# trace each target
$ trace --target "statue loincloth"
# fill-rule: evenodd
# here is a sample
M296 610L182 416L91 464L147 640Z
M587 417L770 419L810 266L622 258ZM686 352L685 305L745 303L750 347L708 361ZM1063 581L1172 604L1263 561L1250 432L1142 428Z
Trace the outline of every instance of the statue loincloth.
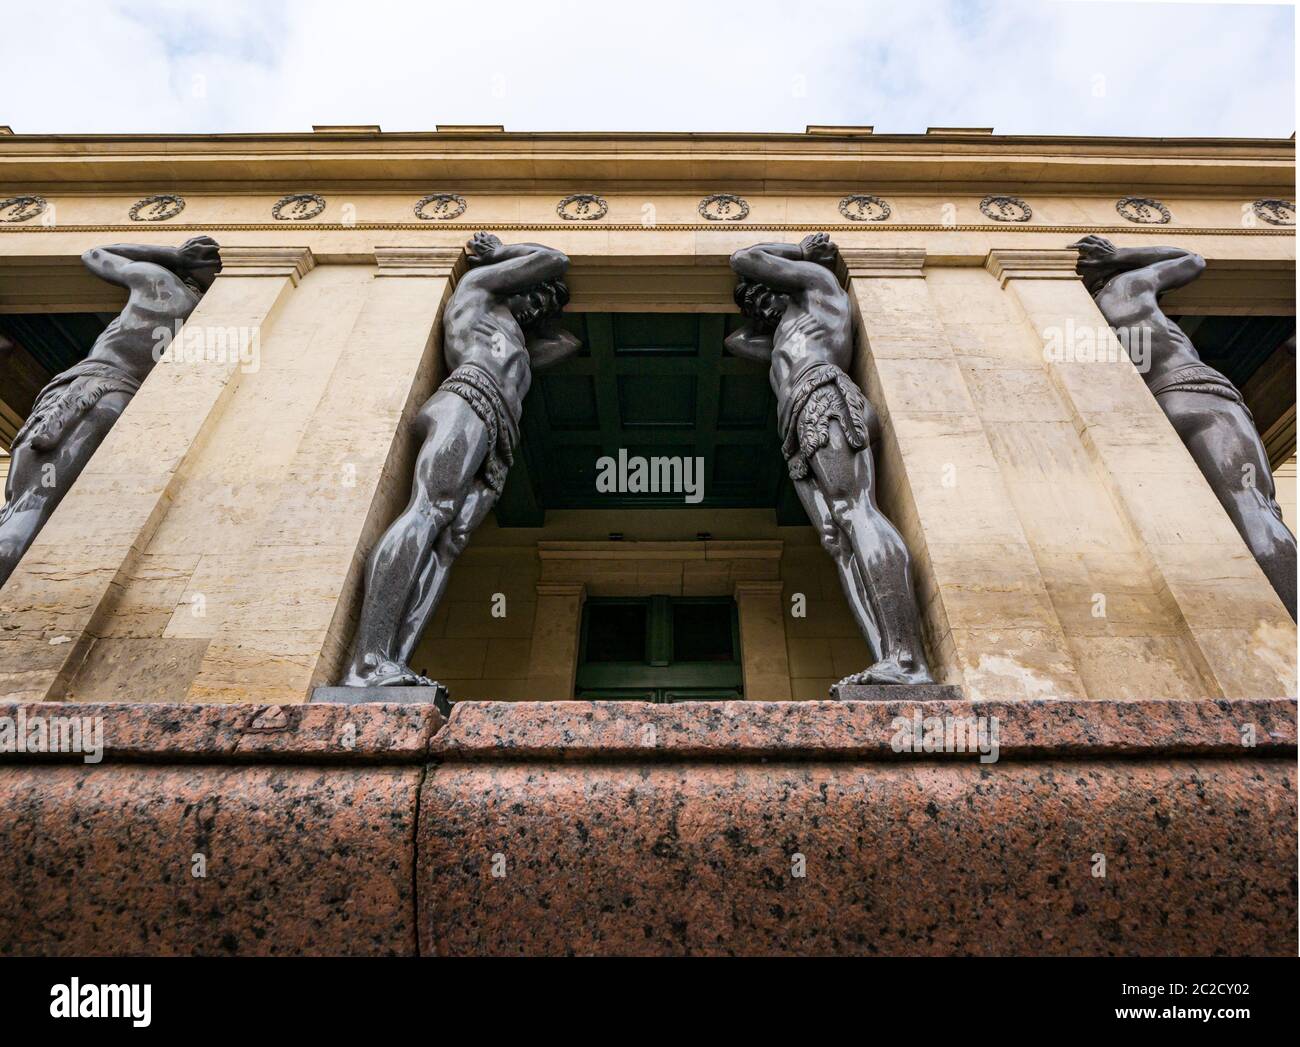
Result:
M1149 389L1157 399L1166 393L1200 393L1224 398L1237 405L1244 414L1253 434L1257 432L1252 415L1240 392L1227 377L1208 365L1197 363L1182 365L1150 384ZM1269 509L1278 520L1283 520L1282 510L1276 499L1271 477L1268 477L1265 490ZM1264 453L1261 445L1260 454Z
M492 490L500 494L504 486L507 473L513 462L513 450L519 439L519 424L500 385L490 372L475 363L465 363L458 367L442 382L438 391L450 391L466 401L487 428L489 436L489 449L478 473Z
M140 382L122 369L108 362L85 360L57 375L40 393L31 412L14 439L15 448L26 440L33 449L46 450L55 447L66 429L107 394L121 391L132 397L140 387Z
M840 368L828 363L817 363L803 369L788 384L788 394L780 412L779 429L782 436L782 452L787 460L790 476L795 480L810 476L810 459L820 449L828 445L831 420L838 420L850 446L857 450L868 447L872 434L872 409L858 386Z
M1157 398L1164 394L1174 392L1196 392L1222 397L1245 407L1244 399L1228 378L1213 368L1201 363L1182 365L1148 385L1151 392Z

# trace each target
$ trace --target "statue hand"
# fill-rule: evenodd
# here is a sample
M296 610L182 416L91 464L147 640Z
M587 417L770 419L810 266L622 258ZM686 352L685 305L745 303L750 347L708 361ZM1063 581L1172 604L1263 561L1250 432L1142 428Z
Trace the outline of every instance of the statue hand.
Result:
M502 245L502 241L493 234L481 231L474 234L467 244L470 264L475 265L490 264Z
M837 248L826 232L812 233L802 239L800 246L804 260L829 267L833 266L838 252Z
M1090 234L1069 245L1069 248L1078 250L1082 259L1092 262L1101 262L1113 258L1117 252L1115 245L1107 239L1094 234Z

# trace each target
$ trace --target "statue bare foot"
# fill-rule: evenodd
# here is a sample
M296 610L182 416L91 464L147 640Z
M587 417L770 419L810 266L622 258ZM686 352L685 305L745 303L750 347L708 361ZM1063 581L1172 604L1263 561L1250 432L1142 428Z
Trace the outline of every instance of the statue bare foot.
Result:
M861 672L850 675L841 680L837 687L871 684L878 685L914 684L933 684L934 680L927 668L906 664L895 659L887 658L879 661Z
M364 668L359 671L355 668L350 669L339 686L358 687L382 687L401 686L438 687L437 682L419 674L402 663L386 659L380 659L370 654L363 659Z

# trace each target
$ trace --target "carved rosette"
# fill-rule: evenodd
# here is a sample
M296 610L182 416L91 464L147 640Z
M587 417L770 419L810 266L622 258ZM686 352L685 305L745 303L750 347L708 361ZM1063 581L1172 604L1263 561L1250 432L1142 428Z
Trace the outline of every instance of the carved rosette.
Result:
M606 200L598 195L587 193L578 193L564 197L557 205L556 210L559 217L566 221L596 221L604 217L608 212L608 205Z
M421 198L414 207L414 216L423 221L448 221L460 217L467 209L467 202L464 197L454 193L434 193Z
M21 195L0 200L0 222L11 223L17 223L27 221L44 213L48 206L47 201L42 197L34 195Z
M1260 199L1253 202L1252 207L1254 214L1263 221L1269 224L1279 226L1296 226L1296 203L1277 199Z
M284 196L272 207L272 218L278 221L305 221L316 217L322 213L327 205L324 197L315 193L298 193Z
M890 205L882 198L869 195L852 195L844 198L839 202L839 210L843 217L850 221L861 222L869 221L878 222L887 220L892 212Z
M138 222L162 222L179 215L186 205L185 199L177 194L158 194L143 198L135 203L128 212L129 219Z
M1156 199L1127 196L1116 202L1116 210L1122 217L1131 222L1139 224L1168 224L1171 219L1171 213L1166 205Z
M982 213L993 221L1027 223L1032 217L1032 210L1026 201L1018 197L1005 195L989 195L982 199L979 206Z
M735 194L720 193L707 196L701 200L698 206L698 213L707 221L741 221L749 215L750 207L747 201Z

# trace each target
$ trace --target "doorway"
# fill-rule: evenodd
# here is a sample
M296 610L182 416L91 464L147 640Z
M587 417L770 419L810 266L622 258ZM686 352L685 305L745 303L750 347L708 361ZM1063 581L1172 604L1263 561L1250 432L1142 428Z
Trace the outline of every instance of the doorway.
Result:
M584 603L575 696L585 700L633 700L667 704L685 701L729 700L743 698L743 677L737 609L734 599L718 597L675 597L659 595L636 598L593 598Z

